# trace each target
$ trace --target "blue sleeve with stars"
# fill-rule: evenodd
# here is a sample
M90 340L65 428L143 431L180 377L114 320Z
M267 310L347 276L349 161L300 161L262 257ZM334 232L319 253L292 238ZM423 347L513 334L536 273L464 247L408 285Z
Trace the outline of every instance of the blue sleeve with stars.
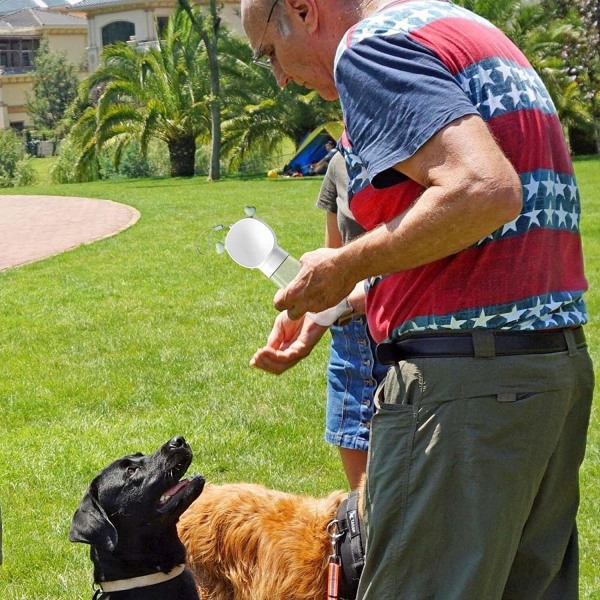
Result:
M366 167L371 180L396 164L410 157L438 131L461 116L479 113L456 79L433 52L403 33L391 36L368 38L345 49L337 64L336 81L345 118L348 137Z

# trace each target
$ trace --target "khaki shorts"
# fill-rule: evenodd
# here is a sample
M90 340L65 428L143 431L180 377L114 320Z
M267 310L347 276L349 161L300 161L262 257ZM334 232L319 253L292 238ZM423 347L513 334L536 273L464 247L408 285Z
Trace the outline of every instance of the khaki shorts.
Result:
M479 358L428 358L401 362L391 368L382 390L379 409L373 418L366 493L367 559L357 597L361 600L538 600L575 600L578 596L578 551L576 521L579 494L578 471L584 456L594 382L591 360L585 349L552 354Z

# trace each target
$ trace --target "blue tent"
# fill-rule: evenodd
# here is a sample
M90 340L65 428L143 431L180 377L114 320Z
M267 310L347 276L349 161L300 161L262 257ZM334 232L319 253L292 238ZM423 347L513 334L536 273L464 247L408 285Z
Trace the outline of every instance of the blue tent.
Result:
M299 146L295 154L290 161L286 168L286 172L294 172L308 175L311 164L320 160L326 155L325 143L332 139L336 144L343 131L343 124L338 121L332 121L319 126L307 135Z

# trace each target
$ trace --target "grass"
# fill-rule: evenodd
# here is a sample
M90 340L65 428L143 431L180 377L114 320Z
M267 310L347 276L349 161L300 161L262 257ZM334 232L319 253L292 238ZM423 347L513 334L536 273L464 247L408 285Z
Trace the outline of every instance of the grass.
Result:
M231 223L243 216L243 206L251 203L276 231L281 244L295 256L322 243L324 215L313 207L320 180L261 178L208 183L200 179L123 181L61 186L44 183L11 192L105 198L133 205L143 214L138 224L118 236L30 265L0 273L0 502L3 510L5 563L0 569L1 600L72 600L91 597L91 568L86 547L68 542L69 521L89 481L109 460L133 451L149 452L175 434L184 434L196 452L193 467L215 482L252 481L290 491L321 495L346 485L336 451L323 442L326 346L322 344L307 360L279 379L247 367L249 358L266 337L275 313L270 304L275 288L261 273L245 270L212 250L221 233L207 233L214 224ZM595 409L588 453L583 467L580 524L582 552L582 599L600 599L600 433L599 416ZM593 355L598 363L600 299L600 161L577 162L584 206L583 229L590 287L588 302L593 319L587 329Z
M41 158L34 157L30 159L35 176L35 182L36 186L42 186L44 187L52 183L52 177L51 170L58 160L58 156L51 156L53 157Z

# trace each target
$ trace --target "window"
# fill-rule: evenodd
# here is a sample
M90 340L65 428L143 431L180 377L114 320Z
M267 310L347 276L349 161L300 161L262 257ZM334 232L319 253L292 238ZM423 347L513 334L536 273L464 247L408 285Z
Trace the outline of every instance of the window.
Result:
M117 21L107 25L102 28L102 42L103 46L109 45L120 41L125 42L129 41L130 37L135 35L135 26L133 23L126 21Z
M40 38L0 38L0 65L6 69L13 69L17 70L21 69L26 70L33 69L35 54L39 48L40 42Z
M22 64L23 67L32 67L34 64L34 60L35 52L39 46L39 41L30 39L31 40L22 40L22 46L21 50Z
M162 38L163 32L165 29L167 25L169 17L163 16L156 17L157 36L158 38Z

